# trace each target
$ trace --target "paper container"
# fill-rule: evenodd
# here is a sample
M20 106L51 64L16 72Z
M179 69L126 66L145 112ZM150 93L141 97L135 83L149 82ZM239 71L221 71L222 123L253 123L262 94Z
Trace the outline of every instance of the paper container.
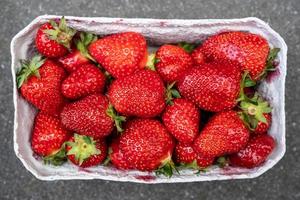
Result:
M34 118L36 110L23 99L18 93L15 80L14 81L13 92L15 112L14 127L14 149L17 156L22 162L25 167L37 178L43 180L74 179L96 179L148 183L164 183L187 182L251 178L257 177L262 174L274 166L283 156L286 150L285 137L285 117L284 102L287 50L286 44L282 38L262 20L255 18L231 19L227 19L179 20L139 19L102 18L66 17L70 26L78 30L87 31L102 35L128 31L133 31L141 33L145 36L150 44L175 43L182 41L191 42L198 42L203 40L208 36L219 32L236 30L247 31L261 35L268 40L271 46L279 47L281 50L278 57L280 62L279 69L279 75L269 82L265 82L261 84L260 89L262 93L270 102L273 108L273 122L269 134L275 138L277 145L267 161L262 166L252 169L235 168L221 169L217 167L211 167L208 172L196 176L195 171L189 170L181 171L180 175L173 175L170 179L163 176L157 177L152 173L135 171L126 172L118 170L114 168L101 166L85 169L80 169L68 163L58 167L43 164L40 158L34 158L30 145L30 137ZM11 43L12 65L12 71L13 81L15 78L16 70L20 65L18 60L28 58L33 54L33 39L39 26L50 19L62 17L45 15L39 17L34 20L14 37Z

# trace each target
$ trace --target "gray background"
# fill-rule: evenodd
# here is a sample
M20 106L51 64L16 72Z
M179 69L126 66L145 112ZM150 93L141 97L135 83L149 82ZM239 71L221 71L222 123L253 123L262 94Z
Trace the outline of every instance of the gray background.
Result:
M300 125L299 121L300 95L300 69L299 65L300 57L300 0L294 0L287 1L279 0L274 1L268 0L236 0L232 1L226 0L221 1L215 0L202 1L198 0L184 1L179 0L171 1L152 0L146 1L116 1L108 0L104 1L80 0L73 1L53 0L42 1L38 0L30 1L24 0L20 1L6 0L0 0L0 58L0 144L0 199L111 199L216 199L220 200L225 199L300 199ZM13 153L13 120L12 81L10 71L10 56L9 45L12 37L36 17L43 14L51 14L85 16L164 18L191 18L195 19L204 18L236 18L254 16L269 22L272 27L283 36L289 47L288 58L288 74L286 88L287 144L287 152L283 159L272 169L260 177L252 180L219 181L198 183L166 184L149 185L103 181L99 180L89 181L63 181L45 182L35 179L22 165Z

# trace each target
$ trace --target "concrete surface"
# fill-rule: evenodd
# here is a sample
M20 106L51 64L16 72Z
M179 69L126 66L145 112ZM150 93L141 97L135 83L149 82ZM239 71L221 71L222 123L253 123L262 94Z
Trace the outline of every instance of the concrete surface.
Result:
M284 1L280 0L273 1L269 0L235 0L231 1L227 0L221 1L215 0L203 1L197 0L185 1L177 0L173 1L169 0L163 1L158 0L136 1L116 1L108 0L104 1L80 0L73 1L53 0L42 1L38 0L29 1L25 0L18 1L8 0L0 0L0 7L0 58L0 144L0 199L74 199L124 199L179 199L216 199L220 200L235 199L278 199L293 200L300 199L300 113L300 14L300 4L299 0ZM286 89L287 139L287 151L285 156L274 168L258 178L251 180L219 181L198 183L146 185L138 184L113 182L97 180L91 181L61 181L45 182L35 179L22 165L13 153L13 120L12 81L10 71L10 58L9 45L12 37L37 16L44 14L50 14L88 16L133 17L168 18L234 18L256 16L270 23L273 28L283 36L289 46L288 61L288 73Z

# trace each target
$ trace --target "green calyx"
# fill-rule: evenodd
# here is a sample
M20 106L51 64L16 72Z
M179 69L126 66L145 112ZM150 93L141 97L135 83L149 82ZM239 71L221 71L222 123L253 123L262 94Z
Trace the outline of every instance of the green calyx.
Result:
M146 65L146 68L153 71L157 70L155 68L155 66L159 61L160 60L155 57L156 56L155 53L151 53L148 57Z
M80 33L80 40L77 40L75 43L77 48L83 56L94 62L96 62L94 58L89 54L88 50L88 46L93 42L97 40L97 36L90 33L87 33L84 32Z
M196 45L194 44L189 43L185 42L181 42L177 45L184 49L187 53L190 53L195 49Z
M239 96L237 100L237 102L243 101L244 100L248 100L249 98L245 95L244 90L245 88L254 87L256 84L256 82L252 80L250 76L249 75L248 71L245 71L242 76L242 78L240 84L240 91Z
M240 107L242 111L240 114L240 115L242 119L251 130L254 130L257 126L258 122L260 122L267 123L267 119L265 118L264 114L269 113L272 111L271 107L270 107L268 102L266 101L261 97L256 92L252 98L245 101L241 101L240 103Z
M81 165L85 160L94 155L98 155L102 153L101 152L100 150L96 148L96 141L91 137L86 136L82 135L74 134L74 142L66 142L66 146L67 145L72 148L67 152L67 155L74 155L76 161Z
M51 20L49 22L53 28L54 29L48 29L44 30L44 34L45 32L51 40L54 40L65 47L70 50L71 45L71 41L73 37L76 33L76 30L72 29L73 28L68 27L66 21L64 17L63 17L59 20L61 21L57 24L55 21Z
M224 157L220 157L217 159L217 163L220 168L223 168L229 164L229 162L228 158Z
M40 78L39 70L38 69L44 64L45 60L46 59L43 59L41 55L35 55L30 61L26 60L21 60L21 67L19 71L17 73L17 85L19 89L25 81L26 82L29 77L33 75L39 78Z
M266 63L264 71L259 75L258 76L257 78L260 80L265 78L269 72L277 71L276 70L276 66L274 66L274 62L277 57L278 53L280 52L280 48L272 48L269 52Z
M107 111L106 109L106 114L112 118L114 120L115 124L116 127L118 132L123 132L122 126L121 125L123 124L121 123L126 121L126 117L122 116L119 116L111 104L109 104Z
M179 92L177 91L179 90L174 89L174 87L176 83L177 82L173 82L173 83L167 85L166 94L166 103L169 105L173 105L173 99L176 98L180 98L181 96Z
M67 161L66 151L65 148L65 144L63 144L61 148L56 152L55 153L48 156L43 157L44 164L51 164L56 166L60 166L61 165L65 162Z
M160 167L155 171L156 176L163 175L169 178L173 176L174 170L178 175L179 173L179 172L176 167L173 161L172 162L171 156L169 156L163 161L162 162L162 163Z

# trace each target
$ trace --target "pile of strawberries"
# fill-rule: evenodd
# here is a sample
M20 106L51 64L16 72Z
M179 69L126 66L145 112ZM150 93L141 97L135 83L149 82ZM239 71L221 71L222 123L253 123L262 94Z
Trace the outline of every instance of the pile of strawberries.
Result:
M21 60L22 66L17 75L17 82L21 95L39 110L35 118L31 139L32 150L47 163L60 165L69 160L72 163L81 167L89 167L97 165L112 165L118 169L127 170L156 171L156 173L171 176L173 172L186 168L203 171L208 167L215 164L252 168L260 165L264 162L275 147L275 140L267 134L272 120L270 104L256 91L257 86L270 72L275 71L278 64L276 59L279 48L270 49L267 40L258 35L241 31L219 33L208 38L195 49L195 45L182 42L178 44L164 44L154 53L148 55L146 39L140 34L133 32L117 33L99 38L91 33L78 32L66 25L66 20L63 18L43 24L38 30L35 39L35 46L38 52L30 61Z

